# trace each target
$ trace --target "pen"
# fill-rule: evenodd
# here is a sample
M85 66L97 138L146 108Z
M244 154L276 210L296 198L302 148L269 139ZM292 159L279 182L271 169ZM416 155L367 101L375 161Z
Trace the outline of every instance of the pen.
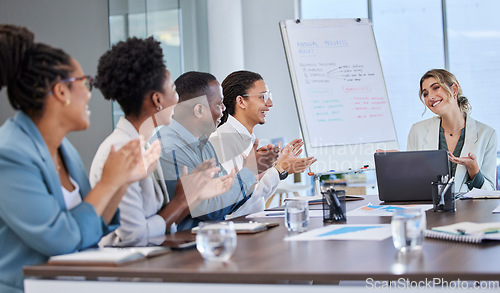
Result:
M323 193L322 191L323 195L324 196L328 206L330 207L332 206L332 202L330 196L330 191L331 193L330 189L328 189Z
M445 195L447 191L451 185L454 181L454 177L451 177L449 181L447 183L444 189L441 194L441 198L440 201L439 206L444 206L445 202Z
M330 210L334 217L336 221L340 220L338 213L338 207L340 203L338 203L338 199L335 194L334 192L330 192L327 194L327 198L329 198L330 202Z
M283 216L286 214L282 212L278 212L280 213L267 213L265 214L266 218L268 216Z
M487 229L483 229L482 232L486 234L495 233L496 233L500 232L500 229L498 228L489 228Z
M339 199L336 193L332 192L328 194L330 197L330 201L332 202L333 212L335 220L340 221L345 221L345 219L344 212Z

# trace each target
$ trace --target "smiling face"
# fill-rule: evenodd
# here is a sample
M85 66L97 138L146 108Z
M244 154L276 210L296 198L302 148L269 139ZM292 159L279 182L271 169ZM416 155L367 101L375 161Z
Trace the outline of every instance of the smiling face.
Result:
M458 109L458 105L457 101L454 97L457 93L457 86L458 85L454 84L450 87L451 93L446 89L433 77L429 77L422 82L421 89L421 96L425 105L436 115L441 116L446 113L454 110Z
M160 93L161 97L161 105L163 109L162 111L155 115L158 125L170 125L172 117L174 108L177 103L179 99L178 95L176 91L174 82L170 73L168 70L165 71L166 77L165 81L163 85L163 92Z
M223 103L222 87L218 81L214 80L209 82L208 86L207 95L210 110L215 127L217 127L221 123L221 119L226 108Z
M254 126L258 124L264 124L266 121L267 114L269 110L273 105L272 99L269 99L266 104L264 97L264 93L269 91L266 84L263 80L257 80L253 85L247 92L245 98L244 96L243 102L245 105L244 114L246 119L244 119Z
M88 104L91 98L91 94L85 85L86 79L73 81L72 80L71 85L67 84L69 90L69 94L68 98L69 104L65 107L63 112L64 114L72 125L71 130L83 130L88 128L90 124L90 111L88 107ZM71 60L71 66L75 69L69 74L68 78L78 78L84 76L84 73L79 63L74 59Z

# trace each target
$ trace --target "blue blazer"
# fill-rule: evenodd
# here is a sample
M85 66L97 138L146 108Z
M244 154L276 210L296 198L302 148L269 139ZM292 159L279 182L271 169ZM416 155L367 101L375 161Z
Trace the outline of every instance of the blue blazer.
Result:
M119 223L119 216L117 212L109 226L96 213L92 205L83 202L71 210L67 210L62 193L59 177L46 145L37 127L27 115L20 111L0 128L0 288L0 292L23 292L23 280L22 267L46 262L50 256L74 252L88 247L95 246L102 236L114 229ZM80 185L80 194L83 199L90 190L89 182L78 153L68 140L64 139L60 147L63 159L70 175Z

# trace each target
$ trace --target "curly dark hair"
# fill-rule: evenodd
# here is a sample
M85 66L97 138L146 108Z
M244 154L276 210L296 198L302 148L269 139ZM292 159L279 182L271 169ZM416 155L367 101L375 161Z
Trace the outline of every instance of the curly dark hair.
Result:
M164 92L163 85L167 79L163 52L159 42L152 37L144 39L134 37L117 43L109 50L100 57L98 65L95 85L102 93L105 99L117 101L121 107L126 116L140 116L142 109L143 100L148 93L152 91Z
M0 89L7 85L7 92L9 101L14 109L23 111L31 117L36 118L42 115L45 105L45 100L53 85L59 80L67 78L74 69L71 63L71 57L61 49L54 48L42 43L35 43L33 33L24 27L6 24L0 25Z
M209 83L216 80L215 76L209 73L193 71L185 73L178 77L175 81L176 90L179 96L179 103L184 102L188 100L205 94L205 92L209 87Z
M221 85L223 89L223 102L226 108L221 119L221 124L220 122L219 127L227 121L229 115L234 115L235 111L236 97L242 95L247 94L248 90L253 86L256 81L263 80L262 76L257 73L249 71L242 70L240 71L236 71L228 75L224 80Z

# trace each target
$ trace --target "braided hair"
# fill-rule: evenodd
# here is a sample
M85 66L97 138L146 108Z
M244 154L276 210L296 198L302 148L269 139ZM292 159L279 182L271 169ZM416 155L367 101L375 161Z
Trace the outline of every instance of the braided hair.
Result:
M134 37L117 43L109 50L100 57L97 70L96 83L96 87L100 89L105 99L117 101L120 105L125 115L139 117L141 113L144 99L146 95L152 91L164 93L163 86L167 78L163 52L159 42L152 37L144 39Z
M236 98L245 94L247 94L248 90L259 80L263 80L262 76L257 73L249 71L242 70L240 71L236 71L228 75L224 80L221 85L223 89L223 102L226 108L221 119L219 126L226 122L229 115L235 115Z
M0 25L0 89L6 85L9 102L14 109L23 111L31 117L36 118L41 116L43 112L45 104L45 100L53 85L59 80L67 78L73 69L71 65L71 57L61 49L54 48L48 45L41 43L35 43L33 33L27 29L28 28L6 24Z

